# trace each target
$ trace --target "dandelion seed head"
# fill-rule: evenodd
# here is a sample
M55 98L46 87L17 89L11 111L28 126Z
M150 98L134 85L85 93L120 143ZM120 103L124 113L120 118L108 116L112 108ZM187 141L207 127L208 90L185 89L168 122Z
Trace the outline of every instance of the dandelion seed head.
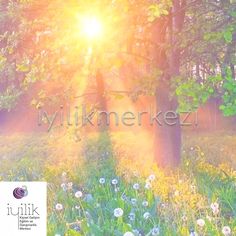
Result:
M143 215L143 217L145 220L149 219L151 215L150 214L149 212L145 212Z
M63 210L63 205L59 203L57 203L55 207L57 211L59 211Z
M114 216L118 218L118 217L122 217L124 212L123 209L119 208L116 208L114 211Z
M230 236L231 234L231 230L229 226L225 226L222 228L222 232L224 236Z
M204 227L205 223L206 222L202 219L198 219L197 221L197 225L201 227Z
M77 198L80 198L84 195L83 194L81 191L77 191L75 194L76 199Z

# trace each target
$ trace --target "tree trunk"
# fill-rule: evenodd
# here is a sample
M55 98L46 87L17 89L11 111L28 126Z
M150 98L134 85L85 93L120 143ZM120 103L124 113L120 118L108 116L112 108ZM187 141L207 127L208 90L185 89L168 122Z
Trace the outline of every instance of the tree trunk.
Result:
M155 128L155 158L158 164L163 167L175 167L179 165L181 160L181 127L179 114L177 114L177 109L178 105L177 98L174 96L170 97L171 91L170 87L171 79L180 75L180 51L178 47L178 42L177 35L182 31L185 15L186 0L173 0L173 6L168 18L163 18L158 20L153 31L153 35L157 44L162 45L168 44L172 47L169 53L165 48L159 48L156 58L156 63L158 67L163 73L156 89L156 106L157 112L161 111L162 113L161 124L157 124ZM165 116L166 112L170 112L175 115L174 123L166 122L166 118Z
M158 87L156 91L156 110L162 112L162 115L160 119L160 124L156 124L155 131L155 157L158 165L162 167L172 167L180 165L181 153L181 134L180 119L178 114L174 122L172 122L176 124L171 124L166 120L165 115L168 112L175 112L177 108L177 102L175 98L169 99L170 89L166 82L162 81Z

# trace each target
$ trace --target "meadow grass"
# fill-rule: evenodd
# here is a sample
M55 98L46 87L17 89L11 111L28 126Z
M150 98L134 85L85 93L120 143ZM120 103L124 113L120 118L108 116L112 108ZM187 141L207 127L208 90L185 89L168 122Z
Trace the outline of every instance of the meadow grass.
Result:
M235 235L236 229L236 191L235 150L235 145L236 137L225 133L218 138L214 135L190 136L184 139L182 165L177 169L163 171L156 166L151 155L151 146L148 139L142 135L124 133L104 134L99 135L91 134L80 142L75 141L71 135L63 136L56 134L1 136L0 141L1 148L0 155L1 160L0 175L1 181L48 181L48 236L77 236L81 235L96 236L124 236L140 235L153 236L157 235L170 236L207 235L205 236Z

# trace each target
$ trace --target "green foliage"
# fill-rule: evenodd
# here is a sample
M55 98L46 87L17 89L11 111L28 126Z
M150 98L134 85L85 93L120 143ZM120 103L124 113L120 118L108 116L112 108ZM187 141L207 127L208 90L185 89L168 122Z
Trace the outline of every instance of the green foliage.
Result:
M228 68L226 72L227 72L226 75L223 85L224 90L222 98L223 98L223 103L220 107L220 108L223 112L225 116L231 116L236 115L236 80L233 79L232 74L229 68Z
M179 110L182 111L193 111L197 109L200 105L206 103L209 98L214 95L215 91L214 87L212 82L221 79L221 77L211 77L206 84L196 83L196 81L191 79L186 81L184 80L180 77L176 78L175 78L173 82L176 86L176 94L178 98L179 102Z

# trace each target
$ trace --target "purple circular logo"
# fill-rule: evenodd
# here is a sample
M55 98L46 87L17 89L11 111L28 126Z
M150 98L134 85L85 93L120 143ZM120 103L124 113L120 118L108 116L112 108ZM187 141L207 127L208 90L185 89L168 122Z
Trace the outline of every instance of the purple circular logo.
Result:
M24 186L20 188L20 187L15 188L13 192L13 196L17 199L21 199L26 196L27 196L28 193L27 190L26 186Z

